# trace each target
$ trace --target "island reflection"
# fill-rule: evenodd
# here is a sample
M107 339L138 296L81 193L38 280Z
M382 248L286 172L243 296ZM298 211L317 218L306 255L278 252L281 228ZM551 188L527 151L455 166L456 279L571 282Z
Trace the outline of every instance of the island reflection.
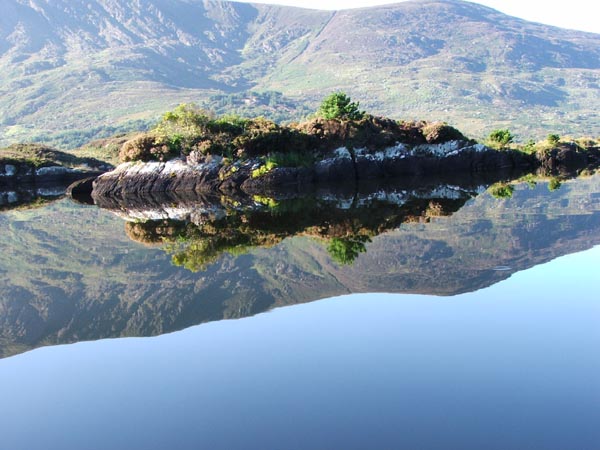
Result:
M100 209L63 201L35 211L35 220L23 220L21 211L0 216L7 233L1 236L4 253L0 260L0 355L8 356L41 346L123 336L150 336L178 330L204 322L248 316L279 307L355 292L417 293L445 296L478 290L505 279L513 273L569 253L584 250L600 242L600 176L567 181L562 186L543 182L482 184L482 179L456 185L449 182L361 186L352 190L321 188L309 194L286 193L269 197L207 198L192 194L149 195L144 198L111 199L99 203Z
M127 221L125 227L127 235L134 241L152 245L162 244L165 251L172 255L173 263L195 272L205 269L226 253L237 256L248 253L258 247L269 248L281 243L284 239L299 236L312 237L326 248L333 261L343 265L351 265L359 254L366 252L366 244L378 235L398 228L404 223L428 222L434 217L449 216L461 208L465 202L485 190L485 186L461 186L445 184L423 184L414 189L395 185L369 185L360 190L338 188L334 190L324 188L316 192L299 196L277 198L264 196L207 198L190 192L174 199L175 194L155 194L150 205L147 198L131 198L124 200L105 199L99 205L116 213Z

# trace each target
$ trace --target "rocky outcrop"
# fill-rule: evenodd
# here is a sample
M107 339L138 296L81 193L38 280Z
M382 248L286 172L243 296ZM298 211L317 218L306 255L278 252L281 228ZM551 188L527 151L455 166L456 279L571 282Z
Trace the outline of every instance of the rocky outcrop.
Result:
M77 169L58 165L48 165L39 167L30 162L6 160L0 160L0 187L13 187L17 185L65 184L69 184L72 181L94 175L98 175L103 172L96 170Z
M536 154L536 158L539 164L539 172L549 175L570 175L579 170L587 168L597 168L600 164L600 148L592 146L584 149L573 143L562 143L553 148L540 151Z
M344 146L322 153L323 157L309 167L272 167L259 158L240 160L231 163L220 157L211 157L200 159L195 155L187 160L177 159L165 162L131 162L120 165L113 171L100 176L94 183L93 194L95 198L106 196L124 197L144 193L172 191L191 191L201 193L224 193L230 195L236 192L242 192L250 195L268 193L276 189L306 190L311 189L317 184L336 183L355 184L360 181L379 179L410 178L449 174L481 174L489 172L508 177L514 173L534 169L536 165L535 158L519 152L493 150L487 147L464 140L454 140L436 144L426 142L416 145L397 143L382 150L372 150L366 147L352 149Z

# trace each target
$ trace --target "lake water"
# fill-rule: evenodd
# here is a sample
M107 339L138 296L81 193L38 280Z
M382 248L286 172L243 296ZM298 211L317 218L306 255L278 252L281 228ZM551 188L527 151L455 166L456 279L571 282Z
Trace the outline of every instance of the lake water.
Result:
M305 202L297 206L255 198L256 210L234 205L224 217L222 210L153 202L153 207L106 210L61 199L36 208L0 212L0 399L0 448L10 450L63 449L564 449L593 450L600 448L600 302L597 292L600 253L600 176L568 181L552 192L545 183L516 185L511 198L495 198L490 190L447 187L384 196Z

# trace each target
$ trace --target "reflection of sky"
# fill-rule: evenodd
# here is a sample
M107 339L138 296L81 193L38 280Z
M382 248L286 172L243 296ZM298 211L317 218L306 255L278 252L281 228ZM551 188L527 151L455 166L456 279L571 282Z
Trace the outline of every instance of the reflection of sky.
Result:
M243 320L218 322L155 338L111 340L40 349L0 361L0 397L1 449L232 449L241 448L314 449L395 448L418 449L600 449L600 308L596 282L600 267L600 246L586 252L570 255L512 276L508 280L481 291L451 298L373 294L348 296L281 309Z

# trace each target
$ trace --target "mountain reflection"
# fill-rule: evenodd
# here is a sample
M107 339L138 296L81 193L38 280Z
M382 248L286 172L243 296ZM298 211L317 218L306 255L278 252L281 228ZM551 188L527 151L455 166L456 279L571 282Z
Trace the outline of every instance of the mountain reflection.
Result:
M351 190L322 188L309 194L282 193L268 197L208 198L192 194L99 200L100 208L80 205L64 200L36 209L7 212L0 215L2 227L0 265L0 355L5 357L41 346L121 336L151 336L210 321L249 316L273 308L354 292L382 292L454 295L490 286L514 273L562 255L586 249L600 242L600 176L567 181L559 187L533 182L491 187L477 179L467 183L432 182L364 186Z

